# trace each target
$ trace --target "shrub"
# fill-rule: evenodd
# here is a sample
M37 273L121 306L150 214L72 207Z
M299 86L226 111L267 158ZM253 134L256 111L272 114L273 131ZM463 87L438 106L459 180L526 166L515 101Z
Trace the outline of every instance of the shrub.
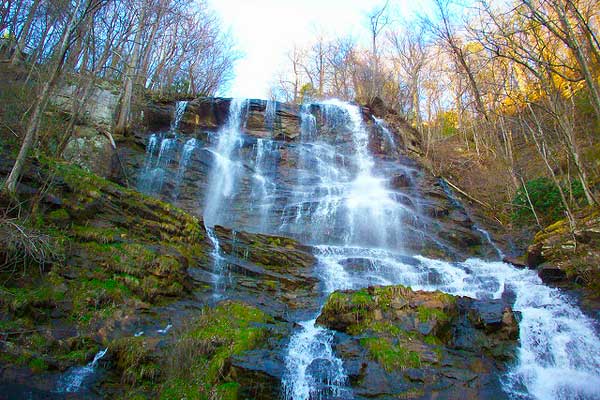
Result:
M527 181L525 185L527 191L522 187L518 190L512 201L513 209L511 217L514 222L521 225L530 224L536 222L527 198L528 193L534 208L539 217L542 222L548 224L563 218L565 209L560 197L560 193L556 185L549 179L543 177ZM583 187L579 181L572 181L570 190L576 206L584 197ZM563 190L568 197L569 185L563 185Z

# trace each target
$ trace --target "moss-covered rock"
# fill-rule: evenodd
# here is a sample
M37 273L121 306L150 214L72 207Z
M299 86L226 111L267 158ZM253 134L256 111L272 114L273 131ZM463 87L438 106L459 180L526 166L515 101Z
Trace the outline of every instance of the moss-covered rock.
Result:
M418 397L427 396L456 398L466 396L476 397L499 389L497 377L499 367L514 356L518 334L518 324L512 310L500 300L481 301L453 296L439 292L414 291L404 286L375 286L360 290L335 292L330 295L316 322L341 332L334 342L336 351L343 359L356 395L367 397L392 397L404 393L418 393Z
M573 283L578 286L584 288L585 294L591 299L600 299L600 210L596 207L590 207L575 214L575 226L573 230L566 219L558 221L535 234L534 243L528 248L527 258L529 266L533 268L538 267L540 277L548 283L558 284Z

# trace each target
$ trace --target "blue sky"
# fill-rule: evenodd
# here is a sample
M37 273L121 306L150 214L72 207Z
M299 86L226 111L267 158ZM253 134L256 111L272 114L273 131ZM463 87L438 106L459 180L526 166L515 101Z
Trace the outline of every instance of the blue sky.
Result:
M383 5L386 1L374 0L209 0L209 4L220 16L226 29L230 29L242 57L236 65L234 81L223 95L241 97L266 98L275 75L285 61L285 54L296 43L300 45L309 41L315 31L320 30L331 36L351 34L359 40L368 38L366 26L366 14L376 6ZM391 0L390 4L397 18L408 18L416 12L422 12L430 0Z

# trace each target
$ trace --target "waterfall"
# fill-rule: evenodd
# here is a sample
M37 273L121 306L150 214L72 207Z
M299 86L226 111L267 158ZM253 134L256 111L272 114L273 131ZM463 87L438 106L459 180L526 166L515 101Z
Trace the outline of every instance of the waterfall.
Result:
M384 120L381 119L374 116L373 117L373 121L374 119L375 123L379 129L384 135L388 142L388 144L394 151L396 148L396 143L393 137L393 135L387 127Z
M94 373L100 359L102 359L109 349L105 348L97 353L92 361L85 366L72 368L67 372L58 380L55 391L58 393L72 393L79 392L84 381L90 378Z
M297 214L294 223L306 218L310 219L311 229L318 232L326 231L339 220L345 228L340 250L358 243L380 247L399 248L401 236L400 229L405 210L395 202L386 188L384 179L373 174L374 161L368 150L368 133L363 123L360 109L356 106L334 100L321 103L327 124L337 129L344 128L350 132L354 151L349 162L353 164L354 176L345 173L336 165L337 159L335 150L320 143L310 148L309 154L314 154L318 172L322 171L316 192L304 197L309 200L313 196L321 194L320 202L315 211L307 215ZM287 399L336 398L351 398L351 392L346 386L347 380L342 363L331 349L332 332L315 325L315 319L300 322L301 328L292 338L286 356L286 374L283 381L284 393ZM348 272L325 252L318 255L320 274L325 286L326 295L340 289L354 288L355 283ZM306 111L301 117L302 139L311 141L314 137L312 120ZM314 235L311 239L321 239L323 244L327 243L326 237ZM306 207L296 207L297 213L305 213ZM307 178L301 174L299 180Z
M168 177L168 168L175 159L179 145L177 134L179 125L187 107L188 101L178 101L175 105L175 109L168 133L155 133L150 136L147 144L146 153L143 170L140 174L138 179L137 186L140 191L147 194L157 194L161 193L165 181ZM177 174L176 181L180 183L185 171L185 166L183 172ZM191 154L186 156L187 161L182 154L180 162L180 171L182 160L186 165ZM156 148L158 147L158 153L155 158Z
M268 231L267 220L271 211L273 190L276 185L270 180L269 176L270 170L272 165L278 161L273 158L278 158L278 143L269 139L258 138L255 147L256 153L254 164L254 168L252 192L252 198L253 206L258 208L258 217L257 225L254 230L258 232L264 232Z
M161 192L168 173L168 167L175 158L177 152L178 142L177 137L164 137L160 135L150 137L148 144L144 170L140 175L137 186L141 192L149 194L157 194ZM155 147L159 147L158 156L154 158Z
M600 339L596 323L579 310L574 300L563 291L544 285L535 271L518 269L502 262L460 258L460 252L439 234L437 221L424 211L430 198L420 194L418 168L410 163L372 155L368 132L360 107L335 100L302 105L299 112L300 132L295 141L279 141L262 137L257 139L243 133L249 104L246 100L233 99L226 122L210 141L208 151L212 156L203 211L208 237L213 246L213 291L216 301L224 297L227 284L224 273L226 264L214 226L223 225L232 228L289 236L312 246L317 259L316 272L321 282L323 299L335 290L363 288L372 285L402 284L417 290L436 291L485 300L502 298L509 293L514 302L513 309L521 313L519 346L516 359L499 378L508 397L523 399L577 399L600 398ZM329 399L351 399L353 395L343 362L335 351L334 332L314 324L321 310L313 309L303 313L283 355L285 370L282 381L282 395L288 400ZM172 132L150 136L143 171L165 170L179 157L178 169L172 172L176 186L185 185L184 172L196 161L193 148L207 146L201 140L178 143ZM425 242L455 256L455 262L437 260L414 253L410 244ZM394 137L381 120L375 119L375 128L393 146ZM474 226L500 257L502 253L485 230ZM441 184L455 207L463 208L442 180ZM394 176L401 176L408 183L397 185Z
M175 111L174 116L171 122L171 130L172 132L176 132L178 130L180 123L187 108L189 102L187 101L177 101L175 104Z
M214 160L214 165L210 173L208 189L206 196L204 212L204 221L210 228L216 224L223 224L228 225L228 216L222 212L222 203L232 201L236 192L237 178L241 172L242 166L236 153L240 148L242 144L241 132L247 115L248 101L245 99L232 99L229 108L229 112L227 121L223 128L218 132L218 141L215 148L211 149Z
M277 103L275 100L266 100L265 114L264 117L265 122L265 126L268 130L273 131L275 122Z
M213 246L213 296L220 299L224 290L223 279L224 260L221 254L219 241L213 229L216 224L230 225L227 212L223 212L223 203L232 202L236 192L237 180L242 168L239 162L236 152L242 145L241 131L245 123L245 119L247 115L248 103L247 99L232 99L230 104L227 122L219 132L216 146L210 150L213 156L214 162L209 177L209 184L206 196L203 217L208 236Z

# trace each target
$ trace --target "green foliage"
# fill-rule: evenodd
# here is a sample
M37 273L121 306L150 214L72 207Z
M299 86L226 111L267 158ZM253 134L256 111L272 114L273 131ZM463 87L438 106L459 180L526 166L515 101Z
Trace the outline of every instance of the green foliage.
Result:
M539 218L547 224L563 218L565 209L561 199L559 190L553 182L549 179L541 177L526 182L525 186L528 194ZM518 224L524 225L536 222L530 207L525 189L522 186L517 192L512 202L513 210L511 217L513 221ZM580 181L574 180L571 183L570 193L577 204L585 197ZM563 185L563 190L568 197L569 189L568 185Z

